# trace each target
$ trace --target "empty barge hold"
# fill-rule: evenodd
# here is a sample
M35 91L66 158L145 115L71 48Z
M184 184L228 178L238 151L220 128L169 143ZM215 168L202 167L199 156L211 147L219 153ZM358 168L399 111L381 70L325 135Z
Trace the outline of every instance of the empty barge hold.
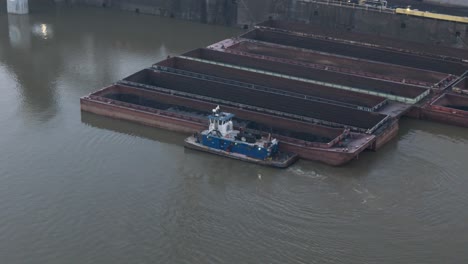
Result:
M210 63L226 67L265 74L278 77L306 82L338 89L360 92L378 96L401 102L414 104L426 97L431 90L411 85L399 84L357 76L349 75L311 68L306 65L277 62L237 55L224 52L207 49L198 49L193 51L183 54L183 58L190 59L206 63Z
M201 130L206 127L206 116L210 113L202 112L217 105L212 103L190 98L178 96L151 90L147 90L118 84L107 87L80 99L82 110L100 115L126 120L155 127L186 133L193 133ZM284 144L279 145L281 151L297 153L300 158L318 161L337 166L342 165L354 159L364 150L375 144L376 137L372 135L351 132L341 129L331 128L309 123L243 109L227 105L222 108L234 113L241 118L239 122L247 130L254 128L256 131L270 132Z
M174 57L155 64L153 68L160 71L167 72L172 72L183 75L197 75L201 78L215 80L220 82L237 83L238 85L255 86L259 89L267 90L276 93L304 98L313 101L323 102L372 112L378 110L388 102L385 98L332 88L309 83L251 72L221 66L177 57Z
M349 128L355 131L360 132L371 133L379 127L389 120L388 116L376 113L372 113L319 102L310 101L305 99L266 92L263 90L257 90L253 87L248 87L206 80L204 79L157 71L150 69L145 69L130 76L124 79L126 85L161 91L182 96L196 98L216 104L221 103L283 117L341 128Z
M384 49L380 47L374 47L370 44L366 45L359 45L355 42L348 43L331 38L323 38L312 35L300 34L296 34L293 32L279 32L268 29L256 29L241 36L243 38L266 42L299 48L308 49L326 53L380 62L426 70L449 74L460 75L465 71L466 67L460 59L460 55L467 52L462 50L452 61L445 57L416 54L412 52L405 52L398 50ZM360 41L358 38L354 41ZM468 55L466 60L468 61Z

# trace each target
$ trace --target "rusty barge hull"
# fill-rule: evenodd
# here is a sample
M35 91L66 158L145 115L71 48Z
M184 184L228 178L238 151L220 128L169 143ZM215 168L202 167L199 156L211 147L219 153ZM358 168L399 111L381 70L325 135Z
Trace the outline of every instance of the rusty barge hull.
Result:
M206 119L186 113L175 113L152 107L112 99L114 94L132 94L147 100L153 100L165 104L172 104L205 110L215 106L214 104L187 98L179 97L122 85L115 85L105 88L88 96L81 98L81 110L108 117L115 118L178 132L189 133L197 132L206 128ZM248 118L257 122L264 122L302 131L304 128L308 132L330 137L331 135L336 136L329 142L308 142L294 138L276 135L281 141L281 150L297 153L303 159L318 161L335 166L342 165L356 158L360 153L374 144L376 137L372 135L350 133L350 141L344 147L337 147L338 142L343 140L343 131L339 130L277 117L226 106L226 110L235 113L243 118Z
M410 117L416 118L429 121L433 121L445 124L463 127L468 127L468 96L464 95L457 94L451 93L443 93L443 94L435 96L435 98L424 105L414 108L409 114Z

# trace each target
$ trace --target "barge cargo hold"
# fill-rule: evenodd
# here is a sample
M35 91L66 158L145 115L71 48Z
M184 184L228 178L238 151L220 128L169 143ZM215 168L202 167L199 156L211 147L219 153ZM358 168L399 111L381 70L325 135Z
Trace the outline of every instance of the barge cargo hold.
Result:
M239 85L255 85L259 89L268 89L275 90L279 93L295 95L314 101L325 102L342 106L359 109L364 109L372 112L378 110L388 102L385 98L348 91L333 88L294 80L245 71L237 69L232 69L217 65L177 57L173 57L156 64L152 67L156 70L188 75L200 74L200 78L215 79L219 81L235 82L239 82Z
M316 25L296 21L276 20L267 20L257 25L256 28L280 32L293 33L299 33L299 35L313 37L319 39L326 39L331 41L354 45L359 45L365 47L371 47L394 52L407 53L457 62L468 61L468 50L464 49L452 48L435 45L428 45L420 43L370 34L360 33L353 31L334 29L334 30ZM409 60L403 60L408 62Z
M212 109L218 105L224 110L237 115L236 127L271 134L283 143L279 146L282 151L295 153L302 159L318 161L333 165L342 165L356 158L364 149L377 150L396 137L399 129L399 118L404 115L456 125L468 127L468 85L465 79L468 75L468 53L449 48L435 48L347 32L341 35L334 33L328 35L313 26L291 22L268 21L240 37L226 40L173 57L167 58L129 76L113 85L81 98L81 107L83 111L185 133L198 132L206 127L207 109Z
M398 83L416 85L426 87L436 87L438 83L451 76L443 73L418 69L402 66L373 61L322 53L312 50L296 48L289 46L277 45L270 43L247 40L240 40L227 44L222 42L209 46L213 48L236 54L246 53L250 55L260 56L274 60L294 61L306 63L311 67L340 73L349 74Z
M450 74L461 75L466 69L461 59L462 53L458 55L450 53L455 58L440 56L433 56L426 54L422 54L406 50L400 50L386 49L369 45L359 45L358 38L348 43L337 40L299 33L289 32L280 32L269 29L257 29L240 36L243 38L266 42L299 48L307 49L344 56L398 65L420 69ZM468 55L463 60L468 61Z
M217 104L222 103L240 107L274 115L300 120L327 125L332 127L347 128L360 132L374 131L388 119L388 116L377 113L372 113L325 103L306 100L306 99L278 94L263 90L256 90L255 87L243 86L212 81L195 77L184 76L177 74L173 74L149 69L145 69L130 76L124 79L126 85L162 91L183 96L191 96L189 97L201 96L203 100Z
M190 59L206 63L210 63L230 68L254 72L311 83L334 88L365 93L407 103L415 103L421 100L429 94L428 89L412 85L403 84L399 84L358 76L344 74L311 68L306 65L275 62L213 50L207 49L199 49L183 54L183 58Z

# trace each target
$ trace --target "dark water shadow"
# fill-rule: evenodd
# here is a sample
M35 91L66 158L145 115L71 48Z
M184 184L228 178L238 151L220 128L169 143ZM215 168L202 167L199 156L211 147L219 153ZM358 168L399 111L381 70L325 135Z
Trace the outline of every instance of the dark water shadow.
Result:
M174 132L158 128L141 125L127 121L106 117L100 116L95 114L81 111L81 122L86 125L95 128L106 130L123 134L151 140L164 143L177 145L179 146L183 146L183 141L187 135L182 133Z

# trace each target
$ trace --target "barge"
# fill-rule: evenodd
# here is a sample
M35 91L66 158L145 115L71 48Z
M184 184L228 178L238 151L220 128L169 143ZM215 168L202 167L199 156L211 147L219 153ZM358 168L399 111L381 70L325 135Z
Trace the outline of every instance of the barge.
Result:
M129 121L154 127L190 134L196 133L206 127L206 119L209 113L203 112L216 106L216 104L197 99L172 95L160 92L127 86L120 84L114 84L81 98L81 110L100 115ZM281 151L295 153L302 159L317 161L336 166L342 165L358 157L360 153L374 144L377 136L353 132L343 129L338 129L257 112L221 104L222 108L235 114L239 120L237 127L244 129L252 129L269 133L283 143L279 146Z
M259 25L254 29L238 37L214 43L206 48L199 48L174 57L169 57L135 73L109 86L81 98L81 109L88 112L188 134L198 133L206 128L210 113L207 109L218 107L236 116L232 120L234 130L240 130L275 138L279 141L278 150L283 153L293 153L290 157L322 162L331 165L343 165L357 158L365 150L376 151L398 135L400 117L408 116L460 126L468 127L468 52L449 48L441 48L380 38L369 38L365 35L348 32L338 34L298 22L269 20ZM186 146L230 157L234 156L226 149L205 149L202 138L191 136L185 142ZM268 165L263 157L255 161L259 164ZM277 166L290 165L282 160ZM241 157L236 154L236 158L247 160L248 156Z
M122 83L131 86L188 97L197 97L201 100L207 101L216 104L220 103L225 105L229 105L296 120L326 125L331 127L342 128L348 128L357 132L371 132L375 130L389 119L387 115L351 109L340 106L322 102L311 101L304 98L277 93L272 90L257 89L256 87L240 85L236 83L222 82L198 76L187 76L175 73L163 72L149 68L136 73L124 79Z
M415 103L421 100L429 94L428 88L405 84L399 84L365 77L347 74L332 72L326 70L316 69L306 64L300 63L294 64L281 61L272 61L264 58L262 59L255 57L245 56L208 49L198 49L181 55L183 58L221 66L233 69L239 69L250 72L263 74L315 84L343 90L351 91L373 95L386 98L392 100L411 103Z
M222 41L209 46L208 48L240 55L244 55L254 57L259 57L265 59L283 61L287 63L300 63L317 69L370 78L404 84L409 84L426 87L440 88L438 84L451 76L451 74L442 73L434 71L413 68L402 65L396 65L383 62L374 61L367 59L343 56L307 49L247 39L240 38L233 41Z
M323 102L373 112L379 109L389 102L386 98L371 95L361 94L355 92L338 89L326 86L273 76L252 72L248 72L238 69L231 69L218 65L191 60L177 57L173 57L162 61L152 66L154 70L172 72L187 75L197 75L203 78L209 78L221 81L237 82L240 85L248 85L257 87L257 89L270 90L276 90L277 93L293 95L313 101Z
M446 124L459 126L464 127L468 127L468 96L460 94L452 93L444 93L440 95L433 98L434 99L423 106L415 109L412 114L413 116L423 120L434 121Z
M305 45L305 48L316 50L320 48L328 50L332 54L350 54L350 57L361 57L365 59L371 58L376 61L385 60L390 60L396 65L415 63L414 58L420 58L424 60L424 64L412 64L414 68L422 69L416 65L427 67L437 67L443 71L447 70L450 73L457 69L463 71L463 67L459 64L468 61L468 50L420 43L380 36L376 37L375 35L337 29L332 29L298 21L284 20L268 20L258 24L255 28L258 30L250 31L240 37L249 36L263 38L256 33L267 32L272 32L281 33L295 37L289 37L285 40L283 40L284 35L278 38L272 37L277 35L271 35L267 33L263 35L266 42L286 41L290 46ZM436 60L450 62L454 62L453 64L433 65ZM304 42L301 37L317 40L318 41ZM383 57L374 56L378 51ZM450 66L455 66L445 69L439 66ZM392 59L391 55L399 55ZM357 50L357 54L352 52Z

